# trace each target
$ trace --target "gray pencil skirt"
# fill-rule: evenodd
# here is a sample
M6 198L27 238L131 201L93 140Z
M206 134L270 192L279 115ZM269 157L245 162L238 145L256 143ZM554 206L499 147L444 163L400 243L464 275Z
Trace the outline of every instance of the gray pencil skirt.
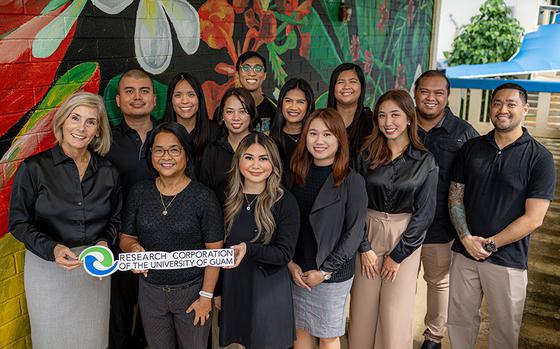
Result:
M346 281L334 283L322 283L313 288L309 291L293 284L293 295L295 323L297 329L303 329L311 335L318 338L330 338L339 337L345 334L345 312L346 306L349 300L349 292L352 285L353 278Z
M34 349L57 348L104 349L108 346L109 313L110 295L110 278L106 277L101 280L90 276L82 267L70 271L57 267L54 262L46 261L29 251L25 251L24 282L31 328L32 345ZM77 254L86 247L78 247L71 250Z

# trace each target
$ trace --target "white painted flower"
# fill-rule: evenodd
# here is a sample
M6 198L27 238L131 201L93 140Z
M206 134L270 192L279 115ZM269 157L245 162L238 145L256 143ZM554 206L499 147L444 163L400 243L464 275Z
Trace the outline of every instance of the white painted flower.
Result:
M153 74L159 74L166 70L169 65L173 53L172 36L168 18L173 25L182 49L188 54L192 54L196 52L199 46L200 36L200 25L198 13L186 0L140 0L136 18L135 37L135 53L140 66L145 70ZM33 56L38 57L48 57L55 52L62 41L68 34L86 4L87 0L74 0L65 10L38 33L33 43ZM108 14L118 14L135 0L92 0L93 5ZM60 6L67 2L61 1L54 1Z

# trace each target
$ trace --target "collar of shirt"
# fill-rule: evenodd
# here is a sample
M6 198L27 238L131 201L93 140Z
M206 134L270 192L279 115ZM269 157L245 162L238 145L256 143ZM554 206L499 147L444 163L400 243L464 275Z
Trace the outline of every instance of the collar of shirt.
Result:
M409 144L405 154L405 156L409 157L412 159L417 161L422 159L422 151L416 148L411 144Z
M532 138L525 127L522 127L523 132L521 136L512 143L503 148L502 150L507 149L511 147L529 142ZM490 145L498 150L500 150L495 140L494 133L495 135L495 130L492 130L485 135L484 138Z
M124 116L120 124L119 125L121 132L124 135L128 135L126 134L133 133L138 134L138 132L134 129L129 126L124 118ZM150 131L148 131L148 134L153 130L156 124L156 120L151 116L150 116L152 127Z
M65 154L60 144L56 144L52 149L53 164L56 166L62 163L69 161L74 161L69 156ZM91 160L86 171L85 177L90 177L86 175L88 174L90 167L92 172L92 174L96 173L98 168L98 161L97 154L92 150L88 148L91 156Z

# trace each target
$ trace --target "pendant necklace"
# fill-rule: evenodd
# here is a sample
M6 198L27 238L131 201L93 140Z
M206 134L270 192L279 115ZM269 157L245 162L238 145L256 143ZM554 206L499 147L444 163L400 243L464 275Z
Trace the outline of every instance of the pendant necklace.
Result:
M251 210L251 205L255 202L258 197L258 194L250 203L249 201L246 194L244 192L243 194L247 203L246 210L249 211Z
M160 197L160 199L163 209L162 213L164 217L165 216L168 214L168 208L171 206L175 199L181 191L178 191L172 198L168 204L165 204L162 193L158 190ZM187 186L189 182L187 180Z
M167 205L164 203L163 196L160 191L160 197L161 203L163 207L163 209L162 213L165 217L168 213L168 209L171 205L175 199L177 197L178 193L174 195L170 202Z
M293 136L289 134L284 132L294 143L297 143L299 139L299 134L298 137L293 137Z

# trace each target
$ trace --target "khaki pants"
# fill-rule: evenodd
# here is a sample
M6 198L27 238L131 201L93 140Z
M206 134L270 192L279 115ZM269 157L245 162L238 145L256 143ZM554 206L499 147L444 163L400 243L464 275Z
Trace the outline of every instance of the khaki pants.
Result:
M423 277L427 284L427 310L424 322L426 326L424 333L424 337L429 340L440 343L446 331L449 295L449 273L451 261L451 246L453 242L448 243L434 244L425 244L422 246L421 259L423 270Z
M489 349L518 349L518 339L523 313L527 282L527 271L525 270L495 265L488 262L478 262L465 257L458 253L453 252L452 263L450 274L450 286L448 322L448 328L451 345L455 349L467 349L474 348L478 334L480 322L480 307L483 294L487 300L490 324L489 341Z
M411 349L413 344L412 323L413 323L417 273L420 261L421 247L401 262L395 282L382 281L378 275L373 279L368 279L362 275L360 259L358 255L356 266L356 272L351 293L349 336L349 348L354 349ZM378 256L379 265L381 266L385 257L389 254L396 245L407 226L410 219L410 214L389 214L368 210L367 222L370 240L374 251Z

